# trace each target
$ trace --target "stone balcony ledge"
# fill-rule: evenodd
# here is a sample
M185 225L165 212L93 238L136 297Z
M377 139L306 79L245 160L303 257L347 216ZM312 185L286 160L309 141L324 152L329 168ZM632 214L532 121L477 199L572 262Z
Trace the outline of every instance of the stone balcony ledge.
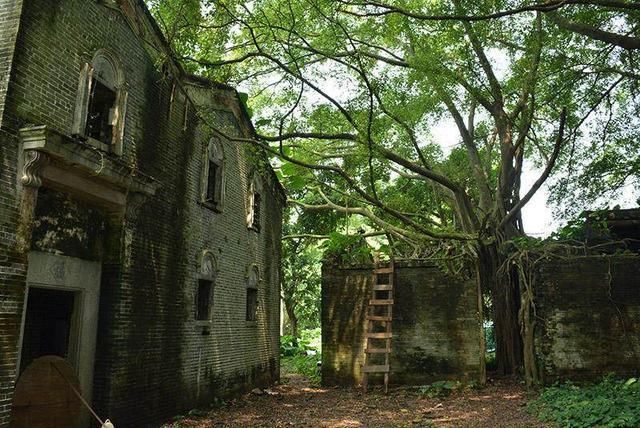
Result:
M127 197L133 194L140 196L153 196L161 183L152 177L132 168L116 155L100 150L88 143L60 133L43 125L24 128L19 130L24 156L23 173L21 181L24 186L31 187L45 186L69 192L82 198L87 199L109 210L119 210L126 205Z

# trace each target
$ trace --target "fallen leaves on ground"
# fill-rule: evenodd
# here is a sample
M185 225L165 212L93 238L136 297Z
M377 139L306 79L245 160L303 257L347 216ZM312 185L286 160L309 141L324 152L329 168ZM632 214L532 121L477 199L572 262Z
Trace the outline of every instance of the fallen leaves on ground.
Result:
M456 391L446 398L424 398L414 389L390 389L389 394L384 395L381 390L374 390L364 395L360 389L311 387L302 376L291 375L284 379L285 383L257 393L250 393L228 402L224 407L212 411L203 417L182 419L166 426L168 428L295 427L301 428L332 427L339 428L412 427L545 427L542 423L526 412L525 404L531 395L524 386L509 380L490 382L485 388Z

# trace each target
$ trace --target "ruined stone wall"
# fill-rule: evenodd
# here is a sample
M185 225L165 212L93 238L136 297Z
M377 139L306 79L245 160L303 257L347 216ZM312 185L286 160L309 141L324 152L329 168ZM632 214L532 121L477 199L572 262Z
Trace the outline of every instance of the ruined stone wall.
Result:
M24 254L17 250L17 224L19 205L18 194L16 190L17 158L17 139L4 129L5 101L13 59L22 6L22 0L0 0L0 428L8 425L18 357L17 343L19 338L21 319L21 311L26 273L26 259Z
M17 227L19 215L19 196L16 191L17 157L17 152L10 149L17 146L17 138L0 128L0 427L8 426L18 355L18 343L22 314L22 304L24 297L24 286L26 278L26 255L18 249L18 238Z
M557 380L576 379L597 379L610 372L623 376L637 375L640 371L640 256L629 256L608 255L604 256L576 257L545 261L539 266L534 284L536 321L535 328L535 354L537 366L543 382L551 383Z
M216 213L200 203L201 173L209 134L197 124L196 113L176 80L149 51L120 11L86 0L26 0L22 18L0 140L0 185L0 397L0 427L7 426L15 372L26 267L26 251L31 248L102 261L102 277L93 402L100 414L111 418L118 427L139 427L165 420L220 395L278 379L279 265L282 195L267 170L263 171L267 192L263 197L263 227L259 233L247 229L245 222L249 172L252 160L240 146L225 146L227 183L224 212ZM90 205L77 211L88 202L40 188L33 239L26 249L18 249L17 237L21 191L16 175L20 163L17 130L28 124L45 125L65 135L70 135L81 67L99 48L110 48L122 61L128 94L123 156L104 154L159 181L157 193L137 208L130 198L125 216L115 216ZM201 256L206 249L215 252L219 271L213 290L212 320L208 328L194 320L196 288ZM245 322L246 272L250 264L257 264L261 273L257 322ZM231 113L218 125L235 127L238 133L249 133L249 127L238 114L241 110L227 108ZM71 228L87 239L74 240L65 235L63 216L73 214ZM63 225L61 235L47 236L53 225ZM56 204L65 207L66 211L55 210ZM45 203L48 196L54 204Z
M2 127L5 98L9 81L10 72L13 62L13 58L16 39L19 27L20 16L22 8L22 0L0 0L0 128Z
M450 379L484 382L484 357L481 328L481 311L475 282L446 274L437 267L425 262L396 262L396 270L392 330L393 330L390 383L395 384L424 384L439 380ZM362 380L361 367L364 361L366 303L371 295L372 276L370 267L339 267L324 265L322 273L322 379L325 384L355 385Z

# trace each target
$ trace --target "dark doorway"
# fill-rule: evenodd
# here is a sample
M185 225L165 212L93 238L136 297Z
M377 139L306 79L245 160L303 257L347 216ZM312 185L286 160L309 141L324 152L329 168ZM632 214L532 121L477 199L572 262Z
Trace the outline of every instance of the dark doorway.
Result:
M29 290L20 364L21 372L36 358L47 355L54 355L67 359L69 352L69 346L73 312L76 292L62 291L31 287Z

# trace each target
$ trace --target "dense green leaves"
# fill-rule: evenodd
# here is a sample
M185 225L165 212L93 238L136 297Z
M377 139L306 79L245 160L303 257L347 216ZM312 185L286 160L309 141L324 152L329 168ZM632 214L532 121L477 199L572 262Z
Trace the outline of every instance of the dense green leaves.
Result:
M545 389L537 400L530 404L530 409L544 421L553 422L562 427L570 428L587 427L630 428L640 426L640 384L635 377L627 380L616 380L607 376L600 384L579 386L570 383L559 385Z

